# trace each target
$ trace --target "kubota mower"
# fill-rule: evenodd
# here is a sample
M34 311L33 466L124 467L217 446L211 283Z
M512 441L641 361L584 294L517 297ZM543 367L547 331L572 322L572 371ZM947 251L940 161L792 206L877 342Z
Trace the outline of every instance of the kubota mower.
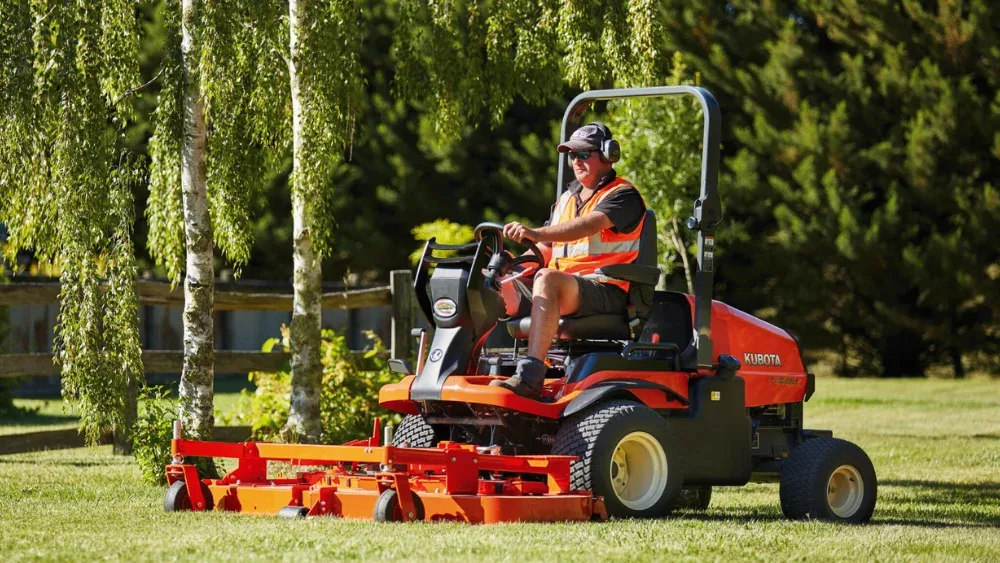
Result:
M803 429L803 405L814 392L814 376L806 371L797 341L786 331L712 299L716 229L723 218L717 183L720 127L719 105L709 91L691 86L589 91L574 99L563 118L562 141L577 126L584 111L594 102L619 98L692 95L700 101L705 116L701 191L687 226L698 234L698 268L695 295L653 290L658 280L655 215L647 210L637 262L601 268L594 275L630 282L628 315L564 316L546 362L550 366L540 400L525 398L489 382L512 375L530 329L530 317L506 319L500 284L512 274L526 275L543 264L539 250L528 241L529 253L515 258L504 246L501 225L485 223L476 228L476 242L459 246L427 241L415 278L416 299L434 331L431 338L422 330L416 370L400 358L390 362L403 379L380 390L380 405L406 415L395 434L379 443L378 428L372 438L342 446L210 443L174 439L175 456L237 457L240 466L221 480L199 480L192 465L171 464L166 509L217 509L290 515L325 514L393 520L460 520L474 522L590 519L594 517L658 517L678 507L704 510L710 501L712 487L778 480L781 506L785 516L849 522L869 521L876 503L877 479L870 459L860 448L825 431ZM331 469L301 472L289 479L267 479L266 460L281 460L294 465L326 465ZM493 330L506 330L514 340L512 347L490 348L485 343ZM564 186L565 163L559 167L559 187Z

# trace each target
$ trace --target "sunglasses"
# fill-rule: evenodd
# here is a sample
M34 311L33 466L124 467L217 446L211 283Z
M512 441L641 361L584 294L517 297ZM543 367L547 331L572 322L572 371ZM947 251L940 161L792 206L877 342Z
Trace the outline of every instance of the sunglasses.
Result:
M573 152L568 152L568 158L571 162L577 159L587 160L591 155L593 151L577 151Z

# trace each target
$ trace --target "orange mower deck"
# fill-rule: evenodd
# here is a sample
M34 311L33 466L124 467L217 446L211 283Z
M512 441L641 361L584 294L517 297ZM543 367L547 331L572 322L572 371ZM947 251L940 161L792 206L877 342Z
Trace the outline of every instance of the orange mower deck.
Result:
M383 521L440 520L486 523L522 521L582 521L607 518L602 501L587 491L569 491L571 456L497 455L471 445L443 441L436 449L404 448L378 445L379 430L376 422L374 437L339 446L278 444L258 442L231 443L174 439L171 446L176 461L188 457L237 458L238 467L220 479L200 479L194 464L176 463L165 467L170 488L165 501L166 510L215 510L287 516L313 516L326 515ZM285 462L293 466L323 466L327 469L301 471L291 478L267 478L267 461ZM526 475L544 475L545 481L525 479Z

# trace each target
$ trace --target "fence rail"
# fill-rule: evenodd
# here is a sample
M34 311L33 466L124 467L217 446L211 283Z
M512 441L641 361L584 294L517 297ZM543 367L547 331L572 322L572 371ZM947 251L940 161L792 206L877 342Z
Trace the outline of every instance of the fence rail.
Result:
M33 451L77 448L85 446L85 437L75 428L65 429L47 430L9 435L0 435L0 455L24 453ZM252 430L251 426L215 426L213 433L213 440L237 442L245 440L250 437ZM101 438L98 444L111 444L114 438L109 435Z
M235 373L257 371L278 371L284 368L290 360L290 354L283 351L262 352L248 351L215 350L215 373ZM48 353L0 354L0 378L11 378L27 376L57 376L61 374L60 366L54 362L54 354ZM180 373L183 367L183 351L144 350L141 355L145 374ZM364 365L367 351L353 351L354 358ZM390 352L383 352L382 357L388 357Z
M293 306L293 294L226 290L217 290L215 296L215 311L291 311ZM21 283L0 284L0 306L25 305L42 305L58 303L60 282L25 282ZM393 304L392 286L380 287L324 293L322 297L322 306L326 309L352 309ZM171 284L164 282L139 281L137 287L140 304L183 307L184 302L184 291L181 285L171 288Z
M389 286L323 293L322 304L323 309L351 309L392 305L391 351L385 355L398 358L409 357L412 347L411 329L413 325L412 273L408 270L391 271ZM229 290L224 288L215 293L215 311L292 311L294 294ZM275 371L285 368L291 355L283 351L273 352L215 350L215 372L220 373L234 373L256 371ZM58 303L60 288L59 282L16 282L0 286L0 306L23 305L44 305ZM46 376L61 375L52 353L23 353L19 354L0 354L0 379L25 376ZM79 447L83 438L71 436L77 432L57 430L3 437L4 443L21 451L59 447ZM140 304L183 307L184 301L183 286L171 287L170 283L139 281L137 288ZM183 351L143 350L142 359L145 373L180 373L183 368ZM125 453L131 450L127 436L114 436L115 451ZM135 417L135 388L129 390L127 420ZM364 364L361 352L354 352L356 358ZM0 448L0 454L12 452Z

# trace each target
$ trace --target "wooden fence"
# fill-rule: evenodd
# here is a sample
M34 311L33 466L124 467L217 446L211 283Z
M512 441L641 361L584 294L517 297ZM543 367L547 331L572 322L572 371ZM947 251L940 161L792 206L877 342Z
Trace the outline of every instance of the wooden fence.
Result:
M390 357L405 358L411 354L413 318L412 275L408 269L391 271L389 286L324 293L321 301L324 309L354 309L379 306L392 306ZM258 371L275 371L282 368L291 358L284 350L271 352L216 350L215 355L215 373L232 373ZM292 311L293 294L262 293L243 291L216 290L215 311ZM60 375L60 369L51 353L21 353L17 354L0 354L0 378ZM23 305L44 305L57 303L60 287L58 282L0 284L0 306ZM183 285L172 288L168 283L140 281L138 285L139 302L146 305L184 306ZM145 374L182 372L183 351L143 350L142 357ZM49 447L74 447L79 440L65 437L66 431L56 430L51 432ZM36 442L44 444L44 431L28 436L2 436L6 444ZM123 453L130 451L128 436L114 436L115 451ZM128 418L134 421L135 407L133 389ZM12 453L9 447L0 448L0 453Z

